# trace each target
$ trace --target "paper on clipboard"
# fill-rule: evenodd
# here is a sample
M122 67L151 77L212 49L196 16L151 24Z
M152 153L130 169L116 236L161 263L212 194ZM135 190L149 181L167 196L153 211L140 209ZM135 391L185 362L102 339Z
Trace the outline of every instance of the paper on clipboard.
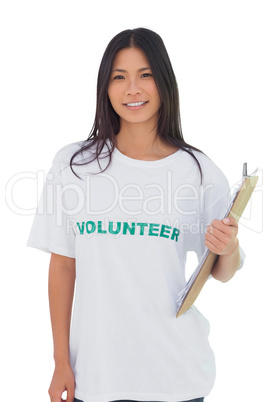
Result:
M188 310L195 301L203 287L209 276L218 256L207 249L206 250L195 270L180 293L178 294L177 303L177 318L187 310ZM256 171L250 176L247 175L247 165L246 162L243 166L243 175L242 182L234 194L225 216L226 217L234 217L237 222L238 222L253 192L259 177L254 175Z

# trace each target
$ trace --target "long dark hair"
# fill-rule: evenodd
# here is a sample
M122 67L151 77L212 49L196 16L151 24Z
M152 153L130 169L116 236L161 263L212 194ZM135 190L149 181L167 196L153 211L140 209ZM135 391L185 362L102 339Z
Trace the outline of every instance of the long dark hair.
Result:
M125 48L136 47L142 50L145 54L147 58L160 96L161 103L159 114L157 134L165 144L182 149L191 155L196 161L198 165L202 180L202 173L200 165L192 150L201 151L185 142L182 134L179 103L179 97L177 81L166 49L162 39L157 33L145 28L138 28L136 29L123 31L115 36L109 43L104 53L99 70L97 84L97 96L95 120L91 131L88 138L78 151L73 154L70 161L70 166L74 174L79 177L73 170L73 166L85 165L97 159L99 166L100 166L99 158L108 158L107 166L102 171L106 170L111 161L113 151L116 145L116 136L120 129L120 119L118 115L114 110L108 96L108 88L114 59L118 51ZM96 144L95 150L91 159L82 163L74 162L74 159L79 155L84 155ZM101 155L105 146L108 151L105 155Z

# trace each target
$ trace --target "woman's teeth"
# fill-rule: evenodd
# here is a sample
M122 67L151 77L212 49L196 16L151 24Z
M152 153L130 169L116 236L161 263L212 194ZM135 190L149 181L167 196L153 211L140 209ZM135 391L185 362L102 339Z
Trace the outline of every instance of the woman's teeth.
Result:
M127 106L133 107L140 106L146 103L147 102L137 102L135 103L127 103Z

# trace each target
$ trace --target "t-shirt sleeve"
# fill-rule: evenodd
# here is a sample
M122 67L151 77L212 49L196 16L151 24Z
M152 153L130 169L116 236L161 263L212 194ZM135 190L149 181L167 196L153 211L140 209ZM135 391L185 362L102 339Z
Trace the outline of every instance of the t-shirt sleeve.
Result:
M46 177L46 179L34 218L29 237L27 242L27 246L36 248L49 253L53 252L54 253L73 258L75 258L75 234L68 211L65 207L64 202L64 186L62 181L61 164L57 161L55 157L51 168Z
M210 176L209 181L205 181L201 191L201 203L200 201L201 209L200 214L201 218L200 235L199 239L196 243L194 251L196 252L199 262L207 249L205 245L205 235L207 226L215 219L220 219L220 220L224 218L229 207L232 197L228 181L222 172L215 165L215 175ZM243 250L240 245L240 265L238 269L242 268L245 258L245 254Z

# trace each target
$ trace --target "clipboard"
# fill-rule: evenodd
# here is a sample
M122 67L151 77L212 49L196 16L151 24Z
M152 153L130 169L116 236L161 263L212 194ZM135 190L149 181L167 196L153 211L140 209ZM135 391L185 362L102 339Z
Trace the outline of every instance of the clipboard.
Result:
M218 255L212 252L207 249L196 269L186 284L183 290L179 293L177 301L177 318L191 307L197 298L207 280L218 257ZM247 175L247 164L244 162L243 169L243 175L242 182L235 194L231 202L225 215L225 217L233 217L238 222L244 211L256 186L259 177L253 175L256 171L250 176Z

